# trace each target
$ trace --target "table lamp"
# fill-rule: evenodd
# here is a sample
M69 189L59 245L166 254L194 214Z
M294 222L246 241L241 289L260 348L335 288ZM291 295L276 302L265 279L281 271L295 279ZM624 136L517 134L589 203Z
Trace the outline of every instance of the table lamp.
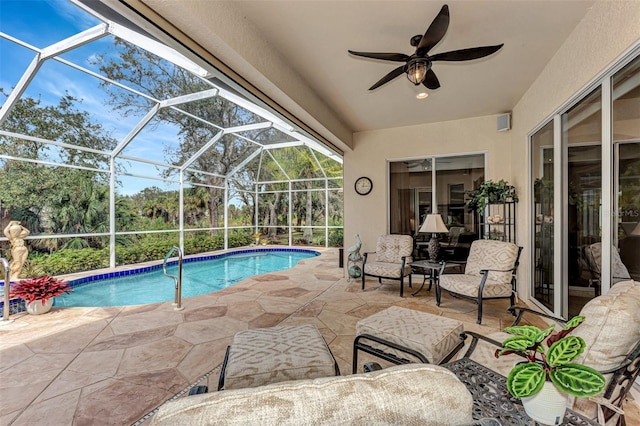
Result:
M440 214L428 214L424 222L418 232L432 233L432 237L429 242L427 248L429 256L429 260L432 262L438 262L440 255L440 248L438 238L438 233L448 233L449 231L445 225Z

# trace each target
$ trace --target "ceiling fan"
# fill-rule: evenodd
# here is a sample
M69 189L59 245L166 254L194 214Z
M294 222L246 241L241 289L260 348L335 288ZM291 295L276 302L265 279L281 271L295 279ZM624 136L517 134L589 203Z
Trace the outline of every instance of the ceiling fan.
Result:
M493 54L501 48L503 44L470 48L435 54L431 56L427 54L433 47L439 43L444 36L449 26L449 10L447 5L445 4L426 31L424 35L415 35L410 40L410 44L416 48L415 53L409 56L401 53L386 53L362 52L347 50L350 54L363 57L396 62L405 62L405 64L398 67L390 72L368 89L373 90L389 82L405 72L409 80L415 85L422 84L429 89L436 89L440 87L438 79L432 69L432 62L439 61L466 61L481 58Z

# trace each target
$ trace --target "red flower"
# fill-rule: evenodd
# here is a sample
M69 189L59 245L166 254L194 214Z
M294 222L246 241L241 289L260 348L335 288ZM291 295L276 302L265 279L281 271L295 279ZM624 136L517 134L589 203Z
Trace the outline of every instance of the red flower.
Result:
M38 300L42 300L43 306L49 298L61 295L65 293L69 293L73 290L66 282L50 276L40 276L42 277L31 278L22 280L14 284L10 288L10 297L13 298L18 297L24 300L28 303Z

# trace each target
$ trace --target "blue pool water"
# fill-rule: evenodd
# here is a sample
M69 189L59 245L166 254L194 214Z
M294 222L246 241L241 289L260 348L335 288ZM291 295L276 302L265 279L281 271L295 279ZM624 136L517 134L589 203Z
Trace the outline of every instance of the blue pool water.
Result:
M280 249L259 249L195 259L186 259L183 264L182 293L183 298L214 292L223 289L252 276L291 268L300 260L320 255L318 252L308 250ZM100 306L123 306L163 302L174 300L175 290L174 281L163 274L162 267L159 265L151 271L78 283L70 282L74 289L72 293L55 297L54 306L81 306L85 307ZM177 261L167 267L167 273L174 276L178 275Z

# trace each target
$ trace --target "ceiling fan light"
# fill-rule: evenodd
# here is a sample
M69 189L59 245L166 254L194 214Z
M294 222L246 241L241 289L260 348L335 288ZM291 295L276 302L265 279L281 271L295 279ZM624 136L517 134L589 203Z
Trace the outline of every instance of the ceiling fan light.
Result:
M415 86L420 84L424 81L427 72L429 68L427 61L421 60L414 60L409 63L407 69L407 77Z

